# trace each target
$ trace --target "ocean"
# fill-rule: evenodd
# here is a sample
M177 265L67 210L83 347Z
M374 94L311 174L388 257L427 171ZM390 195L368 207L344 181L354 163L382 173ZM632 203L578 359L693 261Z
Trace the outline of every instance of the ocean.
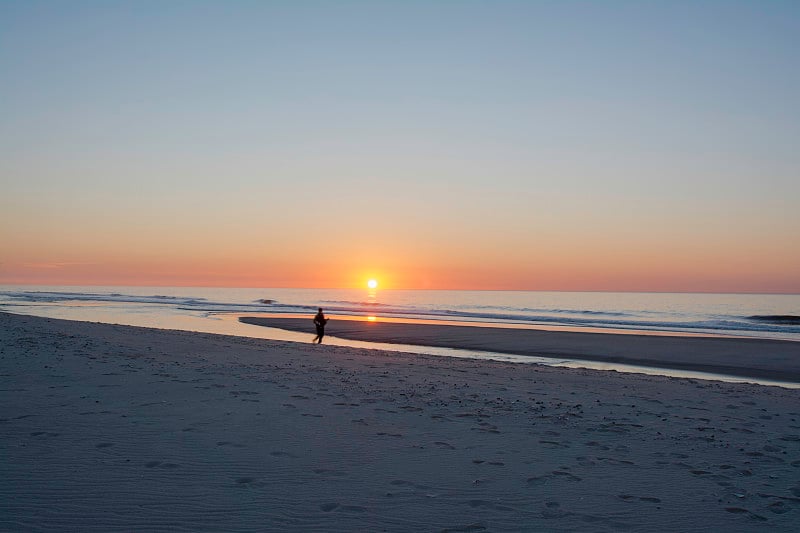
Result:
M0 286L0 310L47 317L236 334L243 334L236 318L246 315L312 316L321 306L329 317L361 317L378 320L402 320L563 330L623 332L643 332L651 334L720 335L800 341L800 295L573 292L327 289L164 287Z

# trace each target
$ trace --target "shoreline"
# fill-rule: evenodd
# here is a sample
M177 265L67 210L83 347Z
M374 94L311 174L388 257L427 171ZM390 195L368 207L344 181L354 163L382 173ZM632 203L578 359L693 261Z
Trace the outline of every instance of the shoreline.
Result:
M686 337L605 333L563 332L523 329L515 329L427 324L413 324L336 319L330 321L325 334L351 340L473 350L527 356L570 359L668 369L685 370L738 377L800 383L800 343L780 340L716 337ZM239 317L239 321L248 324L309 333L309 319L285 318Z

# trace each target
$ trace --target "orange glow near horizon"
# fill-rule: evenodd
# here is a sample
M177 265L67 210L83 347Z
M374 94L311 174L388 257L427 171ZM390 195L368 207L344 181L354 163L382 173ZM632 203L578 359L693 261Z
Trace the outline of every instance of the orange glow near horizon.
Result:
M387 229L383 240L375 234L353 237L335 245L323 238L303 241L282 235L266 241L256 229L203 228L203 233L164 225L144 235L137 233L140 226L126 228L94 226L74 233L53 223L37 232L0 232L0 284L76 285L190 286L366 289L371 279L382 289L681 292L800 293L800 250L778 236L765 238L695 237L688 232L674 235L661 235L637 229L590 238L578 232L557 234L516 232L494 233L476 226L467 239L431 232Z
M382 269L379 277L374 273L364 276L345 262L330 261L328 268L320 269L313 263L283 264L247 259L240 262L209 261L198 258L187 260L71 261L48 262L43 259L22 263L4 262L0 267L0 284L73 285L194 286L303 288L364 288L371 290L364 280L381 280L380 289L503 290L661 292L705 292L800 293L800 282L795 274L768 264L764 257L738 260L722 257L649 257L644 254L636 257L558 257L553 255L539 259L519 260L510 264L496 263L473 266L465 262L419 261L419 266L400 264L397 270Z

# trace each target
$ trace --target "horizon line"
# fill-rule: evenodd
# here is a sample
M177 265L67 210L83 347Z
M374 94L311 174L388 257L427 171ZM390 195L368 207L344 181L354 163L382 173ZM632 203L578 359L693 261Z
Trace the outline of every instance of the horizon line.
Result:
M800 291L794 292L732 291L722 292L717 291L665 290L630 290L596 289L573 290L567 289L501 289L455 288L421 288L401 287L372 289L352 286L345 287L307 286L264 286L224 285L210 284L206 285L190 284L123 284L119 283L101 284L70 283L46 284L24 282L18 283L0 283L0 286L27 286L50 287L131 287L196 288L245 289L261 290L278 289L325 290L353 290L378 291L443 291L480 292L543 292L566 293L613 293L636 294L695 294L730 295L800 296Z

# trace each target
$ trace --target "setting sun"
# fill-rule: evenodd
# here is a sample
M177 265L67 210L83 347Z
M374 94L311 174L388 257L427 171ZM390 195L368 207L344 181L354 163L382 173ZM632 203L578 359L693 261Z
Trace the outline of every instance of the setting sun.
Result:
M378 283L377 280L373 279L371 279L367 282L367 286L371 289L374 289L378 287Z

